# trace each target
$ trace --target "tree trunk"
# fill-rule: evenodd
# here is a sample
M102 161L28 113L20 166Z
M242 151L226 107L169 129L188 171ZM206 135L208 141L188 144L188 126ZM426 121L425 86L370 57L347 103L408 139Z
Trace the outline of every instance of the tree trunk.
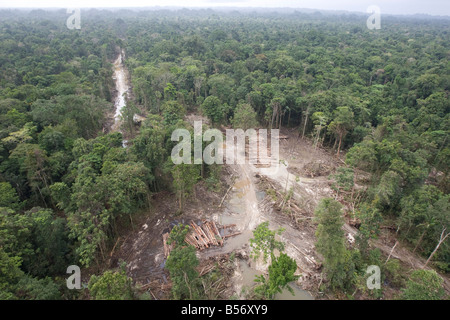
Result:
M131 213L130 212L129 216L132 228L134 231L134 226Z
M440 246L446 239L450 234L450 233L447 233L444 237L444 234L446 230L446 228L444 228L441 234L440 239L436 247L432 253L430 255L425 264L423 268L425 268L436 252L439 248Z
M388 257L386 261L385 260L385 264L388 262L394 250L398 243L398 241L396 241L396 242L392 248Z
M339 157L341 145L342 140L342 136L340 133L339 138L339 143L337 152L336 156Z
M426 228L425 230L422 234L419 240L418 241L417 245L416 246L413 251L414 254L421 243L425 234L426 234L427 230Z
M306 127L308 119L309 107L306 112L305 122L304 125L302 134L302 138L304 138Z
M204 161L202 161L201 166L201 177L203 180L204 176Z
M285 114L281 112L281 106L278 108L280 109L279 114L280 112L279 121L279 129L281 130L282 123L282 119L284 115Z

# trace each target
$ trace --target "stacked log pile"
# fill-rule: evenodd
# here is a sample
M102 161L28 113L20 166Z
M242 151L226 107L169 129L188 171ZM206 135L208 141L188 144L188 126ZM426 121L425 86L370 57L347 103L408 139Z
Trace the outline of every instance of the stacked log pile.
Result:
M202 225L200 226L191 221L190 225L191 227L191 232L185 237L185 242L195 247L199 250L203 250L213 245L216 246L223 246L223 240L217 227L214 221L210 221L204 220Z
M224 239L240 234L240 232L236 232L222 236L221 235L219 229L214 221L203 220L201 225L196 224L192 220L190 223L190 230L185 238L185 242L190 245L194 246L198 250L203 250L212 246L223 246L224 242ZM169 233L163 234L164 253L166 258L167 258L173 248L167 244L167 240L169 236ZM225 234L225 229L234 227L236 225L224 225L222 228Z

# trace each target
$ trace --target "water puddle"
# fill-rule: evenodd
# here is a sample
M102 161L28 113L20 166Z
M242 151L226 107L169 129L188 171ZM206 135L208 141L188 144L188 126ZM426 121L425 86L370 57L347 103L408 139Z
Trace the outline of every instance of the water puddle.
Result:
M236 193L235 196L241 199L242 198L246 195L250 188L250 180L247 178L238 181L234 184L233 189Z
M257 190L256 195L258 202L263 201L266 195L267 194L263 191L258 191Z
M294 296L287 288L282 291L282 293L275 294L275 300L314 300L314 299L307 291L303 290L293 283L290 283L289 286L293 289L294 293Z
M253 265L253 261L250 260L250 267L248 261L243 260L239 260L239 269L240 273L237 280L241 286L241 291L247 291L259 284L255 282L256 275L257 276L263 275L263 272L255 269ZM290 283L289 287L293 289L294 295L286 288L282 292L275 295L275 300L314 300L314 298L306 291L302 289L294 283Z
M247 261L241 260L239 260L239 268L241 272L241 277L240 275L239 279L241 282L243 287L251 288L255 286L256 285L255 278L255 277L263 274L262 272L255 269L249 266Z

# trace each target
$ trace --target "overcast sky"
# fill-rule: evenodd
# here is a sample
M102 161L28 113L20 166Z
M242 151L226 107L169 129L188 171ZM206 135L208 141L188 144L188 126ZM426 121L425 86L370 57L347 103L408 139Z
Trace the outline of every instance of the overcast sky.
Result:
M365 12L370 5L375 5L381 8L381 13L398 14L408 14L423 13L435 15L450 15L450 0L127 0L123 1L111 0L40 0L36 1L30 0L0 0L0 7L44 7L75 8L98 7L133 7L156 6L208 7L219 7L223 6L234 7L279 7L306 8L330 10L341 10Z

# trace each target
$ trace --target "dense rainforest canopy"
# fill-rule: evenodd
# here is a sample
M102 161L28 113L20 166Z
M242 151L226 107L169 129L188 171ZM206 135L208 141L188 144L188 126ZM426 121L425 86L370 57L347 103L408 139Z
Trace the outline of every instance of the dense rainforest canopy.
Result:
M449 199L450 129L450 19L383 16L381 30L368 30L365 15L350 14L251 12L219 12L211 10L145 11L81 10L81 30L66 27L66 10L1 10L0 16L0 299L46 299L71 298L71 293L64 288L66 267L73 264L85 267L100 265L119 235L122 223L132 224L134 213L150 207L150 194L164 190L174 191L181 206L197 181L202 180L214 185L219 173L215 166L175 166L167 160L174 143L169 139L174 128L192 128L184 119L185 113L199 110L210 119L213 126L232 125L236 127L297 128L300 136L312 139L316 146L331 149L345 161L348 170L339 171L341 179L357 169L369 173L367 192L361 200L362 239L375 212L383 218L395 221L400 238L425 257L432 253L444 228L450 229ZM114 101L113 61L123 48L133 88L126 108L147 117L138 130L132 122L124 121L122 132L110 132ZM433 256L433 266L446 273L450 267L450 246L447 240ZM122 147L123 133L130 140L129 148ZM96 295L100 296L101 281L95 278Z

